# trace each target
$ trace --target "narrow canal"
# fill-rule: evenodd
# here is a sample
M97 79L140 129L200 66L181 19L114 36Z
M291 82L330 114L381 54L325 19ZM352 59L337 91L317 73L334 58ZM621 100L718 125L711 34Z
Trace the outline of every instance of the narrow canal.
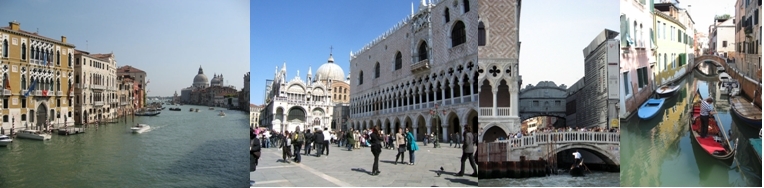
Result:
M68 136L53 135L52 139L48 141L31 140L18 138L8 147L0 147L0 187L240 187L245 186L248 179L247 165L249 161L247 150L248 138L248 113L217 108L214 111L202 106L180 105L181 111L163 110L159 116L127 118L127 122L122 122L87 128L86 133ZM149 124L152 129L141 134L132 134L128 127L137 123ZM199 112L189 112L189 108L200 108ZM221 109L226 113L225 117L217 116Z
M752 186L761 187L761 165L748 142L748 138L758 137L759 129L750 127L730 113L729 104L726 96L717 95L717 76L706 76L694 71L680 80L682 87L676 95L666 100L663 108L662 115L649 120L641 120L635 115L622 124L621 141L621 169L620 178L622 186ZM690 115L693 85L696 81L702 97L715 97L714 105L724 126L731 134L731 141L738 140L735 144L738 152L732 164L725 163L712 157L691 141L691 134L688 126Z

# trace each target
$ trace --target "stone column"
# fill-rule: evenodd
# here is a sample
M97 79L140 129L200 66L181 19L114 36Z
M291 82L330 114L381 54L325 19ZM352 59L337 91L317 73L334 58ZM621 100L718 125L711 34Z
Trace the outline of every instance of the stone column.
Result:
M471 101L476 101L475 98L476 94L474 86L473 88L474 81L472 80L469 81L470 86L469 87L471 92L470 92L471 94L470 95ZM477 95L479 95L478 93Z
M454 88L454 85L456 84L451 83L449 87L451 88L450 91L451 99L450 97L451 103L452 104L454 104L454 97L455 99L454 94L454 90L453 92Z
M441 85L439 88L441 95L441 106L444 106L445 105L446 95L444 87L446 86Z
M458 86L460 89L460 103L464 103L464 96L465 98L464 93L463 82L459 82Z
M442 124L444 125L441 126L442 131L441 135L441 139L438 141L443 142L448 142L448 131L449 123L446 123L449 121L445 121L447 122Z
M497 110L498 112L497 105L497 96L498 88L493 88L492 91L493 102L492 107L492 116L497 116Z
M427 108L431 107L429 105L430 100L431 102L429 94L430 90L431 89L427 88L425 90L426 103L427 104L426 107Z
M418 109L421 109L422 107L423 102L424 104L423 100L424 101L422 96L423 94L423 92L421 92L421 89L418 93L419 103L416 105L418 105Z
M511 93L510 96L511 99L510 104L511 113L512 117L518 117L519 106L518 103L518 97L519 93L518 92L518 88L514 87L516 88L513 88Z

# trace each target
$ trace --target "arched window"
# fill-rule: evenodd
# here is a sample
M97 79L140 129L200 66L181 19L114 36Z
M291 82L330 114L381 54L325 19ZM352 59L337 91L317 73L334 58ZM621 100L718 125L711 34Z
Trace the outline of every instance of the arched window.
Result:
M57 91L61 91L61 83L60 79L61 78L57 79L56 84Z
M428 50L427 43L423 41L420 45L418 49L419 62L420 61L427 60L428 58Z
M60 65L61 62L60 61L61 58L60 51L57 51L56 54L56 64L59 65Z
M36 51L35 47L31 47L30 59L36 59L35 54L36 56Z
M27 85L26 76L24 75L20 76L22 77L21 80L21 90L27 90Z
M466 35L465 26L463 22L459 21L457 21L453 28L451 32L452 46L453 47L457 46L466 42Z
M9 53L8 49L9 47L7 39L3 41L3 57L8 58L8 53Z
M72 65L72 55L70 52L68 55L68 66L71 67Z
M375 65L375 69L374 78L378 78L380 75L380 65L378 61Z
M450 12L448 8L447 7L444 11L444 15L445 23L448 23L450 20Z
M395 70L398 70L402 68L402 56L401 52L397 52L395 58Z
M26 54L27 49L26 48L26 44L22 44L22 49L21 58L22 60L26 60L27 52Z
M486 44L486 32L484 24L482 21L480 21L478 27L478 45L481 46L485 46Z
M469 0L463 0L464 7L464 11L465 13L470 11L470 7Z
M359 81L359 85L362 85L363 83L363 72L362 70L359 74L358 81Z

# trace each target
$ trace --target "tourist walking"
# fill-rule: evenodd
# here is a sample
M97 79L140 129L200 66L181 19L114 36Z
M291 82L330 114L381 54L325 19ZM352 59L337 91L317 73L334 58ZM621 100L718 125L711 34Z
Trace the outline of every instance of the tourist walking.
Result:
M715 113L715 112L714 108L712 104L714 101L711 97L707 98L703 101L701 101L701 108L700 113L701 127L700 134L701 138L705 138L706 137L708 133L709 121L709 117Z
M397 150L396 159L394 163L396 166L398 162L398 158L400 157L401 161L401 163L404 163L405 155L404 155L407 148L406 143L406 138L405 140L403 129L399 128L397 133L395 135L395 141L394 145Z
M417 151L419 149L414 136L413 137L413 133L410 130L410 128L406 128L406 135L407 145L410 156L410 161L409 165L414 165L415 163L415 151Z
M302 162L301 161L301 154L302 150L301 147L303 146L305 138L304 139L305 135L300 131L300 127L298 126L299 127L295 127L295 131L293 136L294 144L294 154L295 156L294 161L298 163Z
M348 151L352 151L353 147L355 144L355 142L353 132L353 128L350 128L348 132L344 134L346 134L346 139L347 141L346 146L348 149Z
M469 126L465 126L465 132L463 133L464 141L463 146L462 144L463 151L461 159L461 166L460 171L455 175L458 176L463 176L464 174L465 166L465 162L468 158L473 171L473 172L471 176L477 177L477 173L474 155L473 155L475 150L473 142L474 140L474 136L471 131L471 127Z
M309 129L307 129L305 135L305 155L310 155L312 147L313 141L314 141L313 138L314 136Z
M455 131L454 134L455 149L456 148L457 148L461 147L462 143L462 137L459 133L459 131ZM474 137L474 134L473 135Z
M380 146L381 137L377 126L373 127L372 132L370 136L371 151L374 157L374 161L372 170L371 175L375 176L379 174L380 172L378 166L379 160L379 156L381 152L381 144Z
M328 128L324 128L323 132L322 132L324 137L323 150L321 151L325 150L327 157L329 154L329 148L331 136L329 130L328 132Z
M323 152L324 135L320 129L316 129L317 132L314 135L314 140L316 147L316 157L320 157Z
M283 153L282 158L284 162L289 163L289 160L286 159L292 158L291 149L291 139L289 136L289 132L287 131L285 131L282 136L282 142L281 140L282 146L281 144L282 155Z

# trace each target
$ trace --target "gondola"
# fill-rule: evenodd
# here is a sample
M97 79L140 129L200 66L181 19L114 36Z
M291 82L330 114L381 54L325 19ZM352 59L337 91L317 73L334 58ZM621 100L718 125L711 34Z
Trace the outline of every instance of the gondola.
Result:
M725 161L732 159L735 152L730 143L723 125L720 121L718 121L717 115L714 115L709 118L708 129L708 135L704 138L700 138L701 118L700 120L701 104L701 100L703 100L699 90L696 90L695 96L693 99L693 107L691 113L691 119L689 120L690 130L696 143L707 153L714 158Z

